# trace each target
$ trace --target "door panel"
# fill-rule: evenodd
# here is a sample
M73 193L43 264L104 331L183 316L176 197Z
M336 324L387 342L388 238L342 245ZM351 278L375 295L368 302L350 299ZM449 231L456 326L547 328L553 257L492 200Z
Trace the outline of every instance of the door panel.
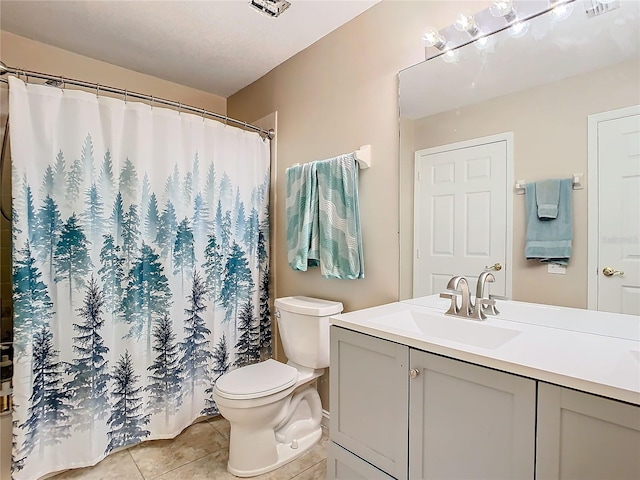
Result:
M632 115L598 123L598 174L599 236L597 284L598 292L597 310L640 315L640 115ZM625 273L605 276L602 271L606 266Z
M447 146L416 152L414 267L413 296L418 297L443 291L449 279L455 275L463 275L473 282L486 266L501 263L502 271L493 271L497 281L489 287L492 294L507 296L507 259L507 192L511 190L507 184L507 140L496 140L484 142L478 139L478 144L462 148L452 145L450 150L441 151Z

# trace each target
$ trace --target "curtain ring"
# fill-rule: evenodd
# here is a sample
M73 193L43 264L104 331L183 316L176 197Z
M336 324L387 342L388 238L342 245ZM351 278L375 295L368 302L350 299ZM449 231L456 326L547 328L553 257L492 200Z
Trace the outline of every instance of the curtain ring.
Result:
M127 98L128 92L126 88L124 91L124 102L126 105L127 101Z
M205 120L205 113L206 111L203 107L202 112L202 117L204 123Z
M181 111L182 107L181 101L180 103L179 101L178 110L179 115L181 115Z
M100 89L100 85L98 82L96 85L96 98L99 98Z
M60 79L60 80L62 87L63 92L66 87L66 85L64 77L61 74Z
M149 103L150 108L152 109L153 107L154 96L152 95L151 95Z

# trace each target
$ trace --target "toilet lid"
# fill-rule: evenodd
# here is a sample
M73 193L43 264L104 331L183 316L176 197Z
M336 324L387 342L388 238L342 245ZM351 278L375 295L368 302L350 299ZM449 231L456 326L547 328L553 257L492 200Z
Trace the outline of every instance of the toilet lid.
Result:
M298 372L296 368L290 366L272 359L246 366L230 372L220 377L216 382L215 386L218 394L226 398L233 399L243 399L258 398L279 392L286 389L295 384L297 380Z

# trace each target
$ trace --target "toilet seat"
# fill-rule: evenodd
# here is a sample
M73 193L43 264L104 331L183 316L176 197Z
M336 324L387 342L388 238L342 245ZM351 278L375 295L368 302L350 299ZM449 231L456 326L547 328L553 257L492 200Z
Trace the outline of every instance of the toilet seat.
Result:
M246 366L225 374L216 381L215 388L218 395L224 398L233 400L252 399L263 397L277 393L287 389L295 384L298 378L298 372L296 368L290 366L272 359Z

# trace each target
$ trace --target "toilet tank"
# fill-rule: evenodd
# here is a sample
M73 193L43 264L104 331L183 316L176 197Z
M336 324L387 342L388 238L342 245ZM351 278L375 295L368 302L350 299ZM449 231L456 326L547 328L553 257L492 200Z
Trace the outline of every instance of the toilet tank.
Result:
M280 335L285 353L289 360L299 365L310 368L317 369L329 367L329 316L341 313L343 309L343 303L303 296L291 296L293 297L278 298L274 302Z

